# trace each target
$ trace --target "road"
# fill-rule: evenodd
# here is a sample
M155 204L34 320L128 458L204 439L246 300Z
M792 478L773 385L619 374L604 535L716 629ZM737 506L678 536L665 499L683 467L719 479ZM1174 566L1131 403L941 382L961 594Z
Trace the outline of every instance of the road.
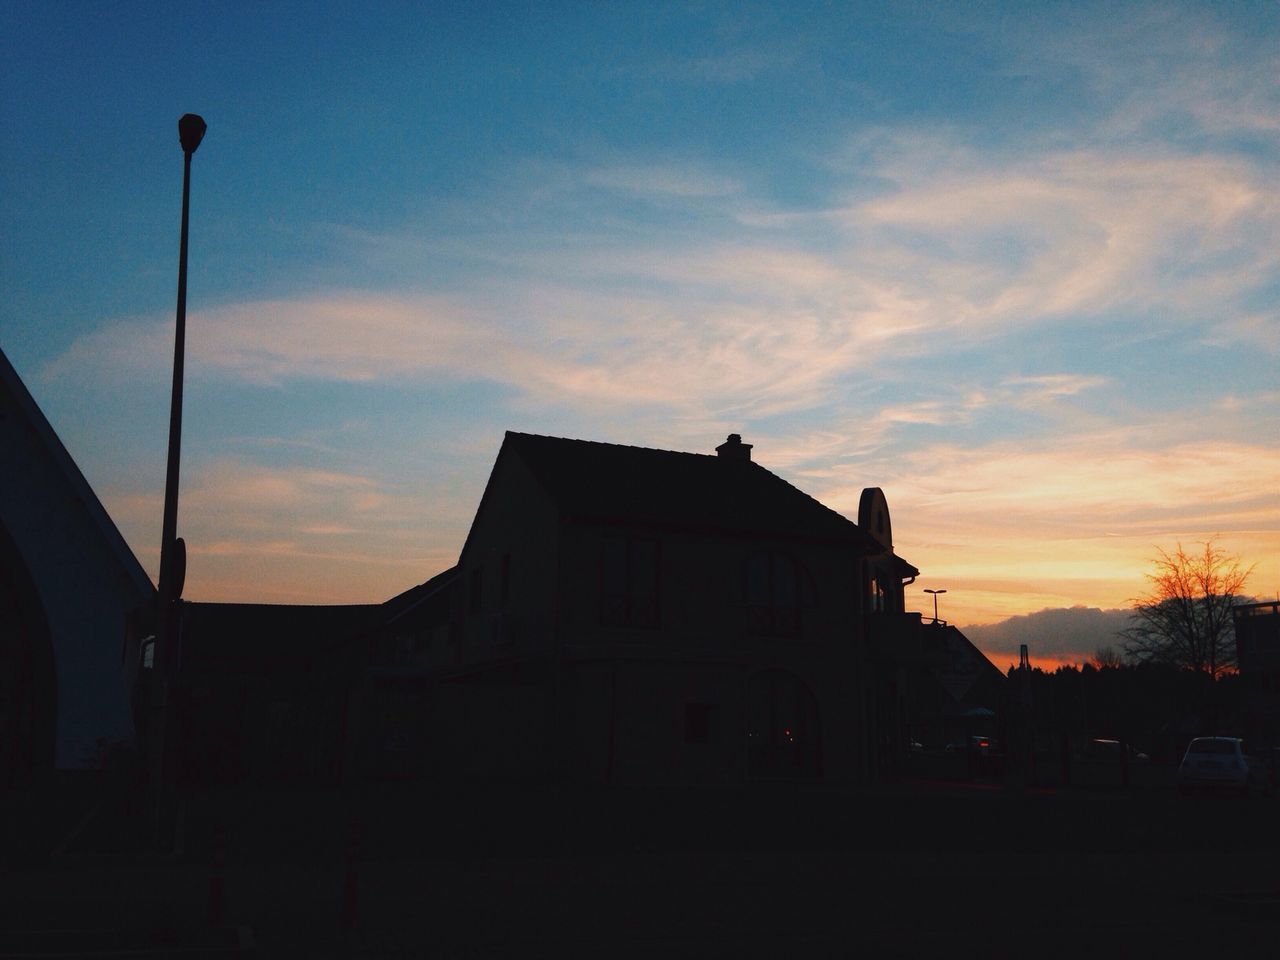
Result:
M187 796L181 856L150 859L120 848L131 837L128 804L104 809L58 857L36 858L4 877L0 956L55 956L22 930L136 931L138 957L183 949L206 956L761 956L1056 956L1217 953L1280 943L1280 802L1270 797L1181 797L1171 790L1024 790L1016 784L903 781L865 787L762 785L746 790L708 789L427 788L383 783L343 791L233 790ZM210 941L209 899L216 888L223 896L216 929L237 940Z

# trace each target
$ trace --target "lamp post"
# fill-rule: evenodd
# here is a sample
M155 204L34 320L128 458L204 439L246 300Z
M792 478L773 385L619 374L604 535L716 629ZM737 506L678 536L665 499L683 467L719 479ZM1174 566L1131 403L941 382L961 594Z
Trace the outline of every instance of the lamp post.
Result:
M158 786L165 773L165 733L169 681L174 666L173 645L175 606L181 596L185 580L186 554L184 541L176 536L184 366L190 182L191 160L206 131L205 121L196 114L186 114L178 121L179 137L184 156L184 169L173 374L159 580L157 595L157 618L153 668L155 707L150 735L151 770Z
M934 611L933 621L935 625L938 621L938 602L937 598L939 594L943 594L948 591L945 589L940 589L936 590L925 588L923 592L933 595Z

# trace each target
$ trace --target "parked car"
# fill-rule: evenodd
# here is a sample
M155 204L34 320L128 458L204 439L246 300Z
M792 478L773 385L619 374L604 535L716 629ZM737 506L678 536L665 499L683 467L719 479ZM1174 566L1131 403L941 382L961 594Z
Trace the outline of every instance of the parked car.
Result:
M1261 765L1246 753L1243 739L1232 737L1199 737L1191 740L1178 769L1177 782L1180 790L1185 793L1196 787L1233 789L1246 794L1252 787L1261 785Z

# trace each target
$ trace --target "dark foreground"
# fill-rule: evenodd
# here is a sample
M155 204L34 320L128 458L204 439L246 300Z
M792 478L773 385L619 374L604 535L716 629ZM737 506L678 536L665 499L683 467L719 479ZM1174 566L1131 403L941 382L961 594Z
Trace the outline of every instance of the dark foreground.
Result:
M732 956L1037 957L1226 954L1236 950L1270 956L1280 947L1280 801L1273 797L1180 796L1167 785L1026 790L1016 783L901 780L869 788L764 784L745 789L580 789L520 786L450 789L387 783L320 791L239 788L186 795L177 850L160 857L138 852L148 822L146 797L93 781L69 780L4 797L6 869L0 882L0 957L315 956L494 957L517 956L683 957Z

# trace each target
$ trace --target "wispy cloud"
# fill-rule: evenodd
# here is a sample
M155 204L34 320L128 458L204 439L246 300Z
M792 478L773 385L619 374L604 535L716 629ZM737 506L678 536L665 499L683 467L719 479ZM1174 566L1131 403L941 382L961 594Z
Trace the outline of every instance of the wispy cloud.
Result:
M1280 236L1280 190L1259 165L1238 158L1189 155L1154 156L1123 151L1059 153L967 166L943 174L926 168L923 175L897 175L898 190L888 195L854 204L839 214L852 233L872 232L880 250L873 263L907 281L910 273L919 294L941 305L945 297L953 302L958 334L996 332L1060 315L1093 316L1117 307L1172 308L1171 319L1185 323L1242 309L1229 299L1259 288L1276 269ZM892 175L902 153L913 154L922 145L905 139L885 175Z
M469 492L447 496L426 492L406 492L371 476L333 471L272 466L244 459L222 459L192 469L183 488L180 505L181 528L190 556L186 596L197 599L296 602L377 601L422 580L455 562L471 507ZM158 492L104 491L104 502L152 575L156 574L162 497Z

